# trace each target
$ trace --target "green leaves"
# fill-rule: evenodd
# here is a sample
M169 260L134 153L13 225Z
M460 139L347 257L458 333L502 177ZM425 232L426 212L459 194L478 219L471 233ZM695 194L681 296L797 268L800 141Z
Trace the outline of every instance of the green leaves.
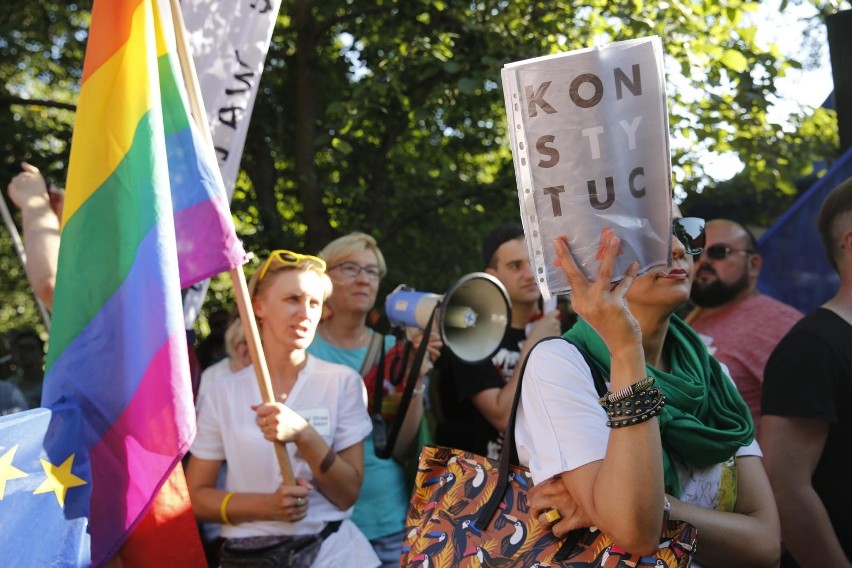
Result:
M748 61L744 55L740 52L732 49L726 49L723 53L719 61L726 67L735 73L739 73L745 71L748 65Z
M803 63L783 60L777 47L758 45L754 17L758 3L739 0L649 0L569 2L565 0L461 3L442 0L351 0L336 2L283 1L261 84L231 210L247 249L258 252L280 247L316 252L331 238L357 229L377 236L390 268L379 298L402 281L421 290L442 291L463 274L479 269L480 238L493 226L519 216L516 184L508 141L500 71L505 63L606 42L657 34L663 41L677 189L718 199L724 192L703 170L702 159L708 152L735 155L746 166L744 182L735 191L756 196L755 218L770 211L777 217L800 176L807 175L815 160L831 157L837 148L836 116L829 111L802 109L790 116L784 129L768 121L777 79ZM74 112L61 107L76 102L91 1L71 4L54 0L18 4L0 19L0 51L0 141L4 170L0 184L8 183L22 158L31 159L61 185L64 181ZM20 272L0 270L0 287L15 291L14 301L26 304L26 284ZM207 299L213 305L230 302L227 278ZM0 269L16 262L5 246L0 252ZM45 99L45 104L20 104L19 99ZM24 308L24 318L38 318L33 308ZM831 10L828 0L817 0L822 8Z

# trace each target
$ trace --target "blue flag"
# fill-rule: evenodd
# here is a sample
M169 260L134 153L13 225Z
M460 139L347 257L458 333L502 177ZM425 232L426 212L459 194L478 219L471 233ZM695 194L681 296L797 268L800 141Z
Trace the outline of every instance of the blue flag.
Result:
M88 512L91 493L91 474L88 456L83 445L81 414L78 405L65 402L49 408L38 408L0 418L0 547L3 565L19 567L42 566L78 567L90 565L90 538L88 532Z
M839 277L828 261L816 225L817 216L823 201L830 191L852 175L852 147L832 164L828 172L811 186L766 232L757 242L763 261L758 283L761 291L803 312L808 313L833 297L839 286Z

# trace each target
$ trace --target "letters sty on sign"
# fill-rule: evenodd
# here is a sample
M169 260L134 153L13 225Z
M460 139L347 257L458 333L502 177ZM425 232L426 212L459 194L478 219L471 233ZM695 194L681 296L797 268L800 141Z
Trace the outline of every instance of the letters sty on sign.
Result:
M661 41L653 36L511 63L501 70L521 214L533 269L544 298L571 290L563 271L555 265L554 237L566 236L575 260L588 278L595 279L600 266L601 233L611 231L623 240L612 280L620 280L633 260L638 260L641 273L653 267L671 263L671 168L668 125Z

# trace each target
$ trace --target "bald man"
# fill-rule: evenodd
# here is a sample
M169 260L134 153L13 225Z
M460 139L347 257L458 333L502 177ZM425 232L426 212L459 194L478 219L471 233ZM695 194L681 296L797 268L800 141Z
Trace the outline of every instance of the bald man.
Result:
M798 310L760 293L757 286L762 260L757 250L755 237L745 227L731 220L717 219L706 223L706 246L701 254L693 257L695 262L691 298L696 307L685 319L701 335L711 353L729 368L730 374L751 411L757 436L760 424L760 401L763 382L763 369L772 351L781 339L803 315Z

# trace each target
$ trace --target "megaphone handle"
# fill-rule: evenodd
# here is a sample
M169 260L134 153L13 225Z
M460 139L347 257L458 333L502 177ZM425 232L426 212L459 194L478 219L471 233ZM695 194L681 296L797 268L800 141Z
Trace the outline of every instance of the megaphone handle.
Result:
M409 369L408 377L405 381L405 387L396 413L389 429L386 448L381 457L387 458L393 455L393 451L403 422L407 413L420 370L427 350L428 342L437 310L437 304L432 312L425 328L418 348L415 354L413 363Z

